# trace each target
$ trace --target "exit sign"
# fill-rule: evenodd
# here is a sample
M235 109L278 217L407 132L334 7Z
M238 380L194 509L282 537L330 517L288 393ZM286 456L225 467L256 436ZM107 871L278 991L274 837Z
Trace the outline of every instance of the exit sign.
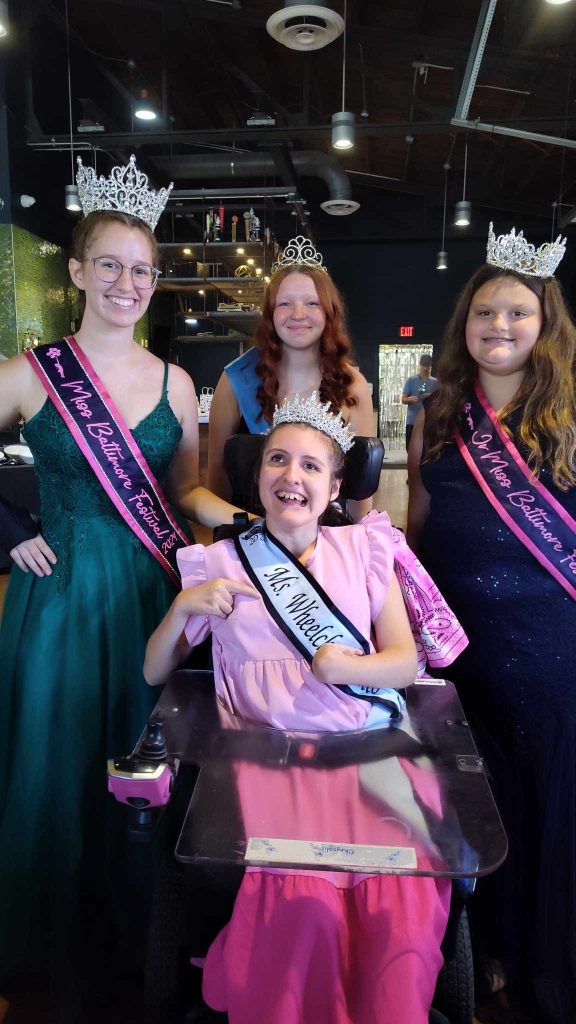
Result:
M404 338L410 338L414 336L414 326L403 325L399 327L399 337Z

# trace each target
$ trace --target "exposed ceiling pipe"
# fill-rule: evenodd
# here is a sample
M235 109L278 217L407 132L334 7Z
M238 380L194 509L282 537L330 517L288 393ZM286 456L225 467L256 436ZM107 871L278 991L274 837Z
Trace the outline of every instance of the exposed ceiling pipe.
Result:
M454 118L451 123L456 127L474 131L484 132L490 134L502 135L529 142L534 142L567 148L576 149L576 140L568 138L548 135L534 132L514 129L503 125L495 125L478 121L473 121L459 120Z
M215 154L155 156L150 159L165 177L175 179L199 179L272 176L277 175L277 165L271 153ZM328 213L335 215L345 215L355 212L360 205L353 200L350 181L336 159L328 154L317 151L291 151L291 161L298 174L322 178L329 190L331 197L320 205Z

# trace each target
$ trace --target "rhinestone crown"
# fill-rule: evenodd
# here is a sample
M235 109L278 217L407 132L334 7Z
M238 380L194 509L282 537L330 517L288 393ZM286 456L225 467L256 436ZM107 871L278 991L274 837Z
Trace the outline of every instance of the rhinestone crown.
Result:
M272 267L271 273L273 274L286 267L295 266L304 266L321 271L326 274L329 273L323 263L323 257L315 248L310 239L300 235L288 241L282 253Z
M335 414L330 411L330 402L323 405L319 402L317 392L315 391L304 400L298 394L292 399L285 399L281 406L277 406L273 415L272 428L285 424L304 423L322 432L330 437L337 443L345 454L354 444L354 434L343 420L341 413Z
M112 210L125 213L141 219L153 230L157 223L168 199L173 183L166 188L155 191L148 188L148 176L136 167L135 156L131 155L128 165L113 167L109 177L97 176L93 168L84 166L78 156L78 170L76 178L81 205L85 216L94 211Z
M566 249L566 239L559 235L555 242L544 243L538 249L524 238L522 229L517 235L514 227L508 235L495 236L492 222L490 222L487 249L487 263L503 269L512 270L524 275L545 278L553 276L555 271L563 257Z

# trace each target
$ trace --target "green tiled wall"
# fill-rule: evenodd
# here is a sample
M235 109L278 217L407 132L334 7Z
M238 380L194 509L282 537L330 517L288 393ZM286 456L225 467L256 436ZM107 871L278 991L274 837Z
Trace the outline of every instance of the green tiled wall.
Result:
M48 342L69 331L73 314L73 289L68 275L66 254L61 248L21 228L12 226L15 280L16 323L18 339L18 349L22 350L27 332L41 342Z
M7 357L17 353L16 317L14 286L14 271L12 237L12 229L10 224L0 224L0 352Z
M78 292L70 282L67 257L63 249L17 226L0 225L0 353L8 357L23 350L27 338L35 337L41 342L48 342L70 331L73 321L79 315ZM135 326L134 337L141 345L149 340L149 317L147 312Z

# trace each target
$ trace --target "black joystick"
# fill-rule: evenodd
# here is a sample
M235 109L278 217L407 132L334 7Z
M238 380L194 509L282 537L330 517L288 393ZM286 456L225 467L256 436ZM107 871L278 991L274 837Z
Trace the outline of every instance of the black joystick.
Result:
M152 720L148 722L145 736L137 751L138 756L144 760L160 762L166 760L167 754L167 747L163 729L163 722L160 720Z

